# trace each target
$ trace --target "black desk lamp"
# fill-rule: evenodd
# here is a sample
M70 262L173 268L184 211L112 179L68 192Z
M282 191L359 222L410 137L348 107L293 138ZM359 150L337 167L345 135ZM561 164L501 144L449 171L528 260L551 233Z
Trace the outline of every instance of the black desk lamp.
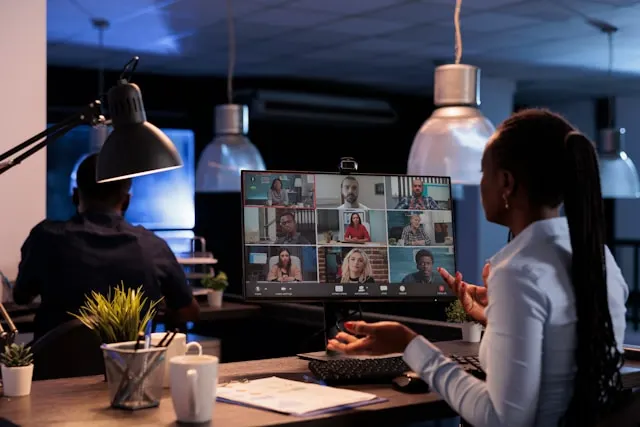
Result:
M93 126L112 124L113 130L105 142L98 156L96 182L106 182L175 169L183 166L182 160L172 141L159 129L147 121L141 93L139 87L129 81L140 59L136 56L126 64L118 80L117 85L110 89L107 96L110 120L106 120L102 113L100 100L96 100L86 106L83 110L21 143L0 155L0 174L5 173L52 142L58 139L79 125L86 124ZM0 314L7 324L10 331L5 332L0 324L0 343L10 344L17 334L17 330L4 307L0 301Z
M146 121L146 114L139 86L128 82L138 64L139 58L134 56L125 66L116 86L110 89L107 96L110 121L102 115L101 102L97 100L87 105L83 110L38 134L0 155L0 174L4 173L76 127L83 124L94 126L111 124L114 129L106 140L98 156L97 173L97 182L108 182L182 167L183 164L179 154L171 140L158 128ZM8 157L24 152L7 161Z

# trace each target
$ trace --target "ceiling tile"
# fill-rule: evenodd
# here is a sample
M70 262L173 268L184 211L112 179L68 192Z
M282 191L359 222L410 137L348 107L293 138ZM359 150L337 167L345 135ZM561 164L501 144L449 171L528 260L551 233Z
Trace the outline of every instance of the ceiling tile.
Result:
M430 44L451 42L452 46L455 41L455 35L453 29L450 27L435 25L419 25L385 35L385 38L391 41L395 41ZM463 37L474 37L475 35L469 31L463 32Z
M388 33L406 28L411 24L406 23L394 22L388 21L388 22L372 19L360 17L352 17L321 26L319 29L323 30L341 32L354 35L363 35L370 36Z
M603 4L596 4L581 0L570 0L558 1L544 0L540 1L522 0L518 3L501 7L497 12L509 15L531 17L546 21L554 21L576 19L581 19L585 15L595 16L604 11L611 9L611 6L607 6Z
M169 39L165 45L164 40L160 39L155 42L158 50L164 45L166 54L170 54L173 47L174 53L188 57L198 57L196 56L208 57L210 53L225 47L228 45L228 39L226 34L219 28L214 26L210 26L179 38Z
M276 37L276 39L285 41L292 40L315 47L324 47L333 45L342 44L351 40L352 40L352 36L344 33L331 32L314 29L299 29L282 34Z
M617 6L622 7L632 6L636 5L640 3L640 0L588 0L594 3L598 3Z
M435 4L430 4L423 2L418 2L415 1L398 5L369 13L365 16L375 19L413 24L435 22L447 19L453 19L454 13L454 9L451 5Z
M256 40L250 43L249 43L238 46L238 52L256 52L265 53L274 58L285 55L289 55L302 54L308 52L313 48L308 45L297 41L283 40L271 40L262 41Z
M167 6L160 11L167 26L175 32L179 33L186 30L192 30L201 28L214 23L219 23L226 28L228 15L228 11L226 5L226 1L220 0L213 1L193 0L179 0ZM256 0L234 0L232 3L232 12L233 16L236 21L243 16L249 13L255 12L268 6L254 1Z
M337 15L330 13L324 13L314 12L307 10L288 8L274 8L261 11L245 16L244 20L251 22L263 23L273 25L295 28L302 28L319 25L336 19Z
M401 4L404 0L318 0L294 0L292 3L293 6L309 10L332 12L337 14L346 15L360 14L378 9Z
M335 48L331 49L326 49L309 52L301 56L304 58L315 59L344 61L353 61L357 59L367 58L372 56L373 54L370 52L359 51L345 48Z
M536 19L528 17L513 16L500 13L484 12L464 17L461 21L461 28L463 32L468 31L474 31L480 33L499 31L514 28L524 27L544 23L543 19ZM453 27L455 22L451 21L444 21L442 25Z
M47 49L47 63L55 65L69 65L70 62L78 65L79 66L85 66L99 63L99 61L103 54L98 50L90 46L78 46L62 44L58 44L56 45L49 45Z
M524 0L477 0L473 1L466 1L462 3L462 9L487 10L494 9L519 2ZM418 0L428 4L434 4L455 5L455 0ZM540 0L532 0L535 1L542 1Z
M424 43L405 41L398 41L390 40L384 36L379 38L371 38L350 43L345 45L346 48L366 51L374 53L398 53L417 49L424 45Z

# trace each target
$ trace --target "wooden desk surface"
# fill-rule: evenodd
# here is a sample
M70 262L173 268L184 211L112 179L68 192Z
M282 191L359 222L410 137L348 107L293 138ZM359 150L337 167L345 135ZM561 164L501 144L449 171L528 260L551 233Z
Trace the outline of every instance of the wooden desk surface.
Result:
M0 416L22 426L41 426L54 424L61 426L107 426L120 425L127 422L137 427L177 425L169 392L165 392L159 408L130 412L108 408L108 389L102 377L86 377L82 378L33 382L32 395L21 398L0 398ZM421 394L403 394L392 389L390 385L366 385L350 387L388 398L387 402L317 417L296 417L219 402L215 404L212 425L228 427L278 426L297 427L335 427L361 425L397 425L401 423L453 416L453 412L435 393ZM300 378L302 374L307 373L307 362L294 357L224 364L220 368L220 382L236 379L263 377L273 375L293 379ZM477 353L477 345L459 342L442 342L437 344L446 352L456 352L460 355Z

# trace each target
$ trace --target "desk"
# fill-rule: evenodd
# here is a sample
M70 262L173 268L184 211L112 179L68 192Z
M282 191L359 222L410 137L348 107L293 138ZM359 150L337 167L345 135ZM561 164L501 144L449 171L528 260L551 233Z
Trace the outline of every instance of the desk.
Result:
M199 320L203 321L222 320L245 318L258 315L261 308L259 305L246 304L233 302L224 302L221 308L214 308L205 303L200 303L200 315ZM32 323L35 316L34 312L39 308L39 303L32 303L26 306L20 306L14 303L8 303L4 305L15 324ZM156 320L162 321L165 313L159 312Z
M28 426L42 426L57 423L66 426L109 426L120 425L125 422L133 422L138 427L175 425L175 418L169 392L166 391L159 408L132 412L108 409L108 390L102 377L85 377L81 378L34 382L31 396L11 399L0 398L0 415L19 425ZM363 425L392 426L429 419L446 418L455 415L448 406L434 393L411 395L394 391L389 385L365 385L352 388L368 392L387 398L387 402L336 413L307 418L288 416L266 411L216 402L212 426L230 427L278 426L297 427L335 427ZM307 362L293 357L225 364L220 366L220 381L276 375L288 378L307 372ZM446 352L455 352L463 355L477 352L478 345L459 342L442 342L437 344Z

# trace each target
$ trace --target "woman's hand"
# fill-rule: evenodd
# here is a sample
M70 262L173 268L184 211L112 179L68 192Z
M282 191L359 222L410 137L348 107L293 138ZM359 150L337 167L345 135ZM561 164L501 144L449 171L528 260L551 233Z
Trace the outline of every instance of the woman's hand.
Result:
M350 333L341 332L337 334L335 338L330 340L326 349L348 354L381 355L395 353L403 353L408 345L417 335L414 331L403 325L396 322L380 322L368 324L368 323L361 321L355 322L346 322L345 327ZM360 338L353 335L362 336Z
M486 325L486 318L484 310L488 304L487 281L490 271L490 264L486 263L482 272L482 277L484 286L478 286L467 283L462 280L462 274L457 271L455 277L450 274L445 268L438 268L438 271L444 280L454 292L457 296L466 312L473 318L481 324Z

